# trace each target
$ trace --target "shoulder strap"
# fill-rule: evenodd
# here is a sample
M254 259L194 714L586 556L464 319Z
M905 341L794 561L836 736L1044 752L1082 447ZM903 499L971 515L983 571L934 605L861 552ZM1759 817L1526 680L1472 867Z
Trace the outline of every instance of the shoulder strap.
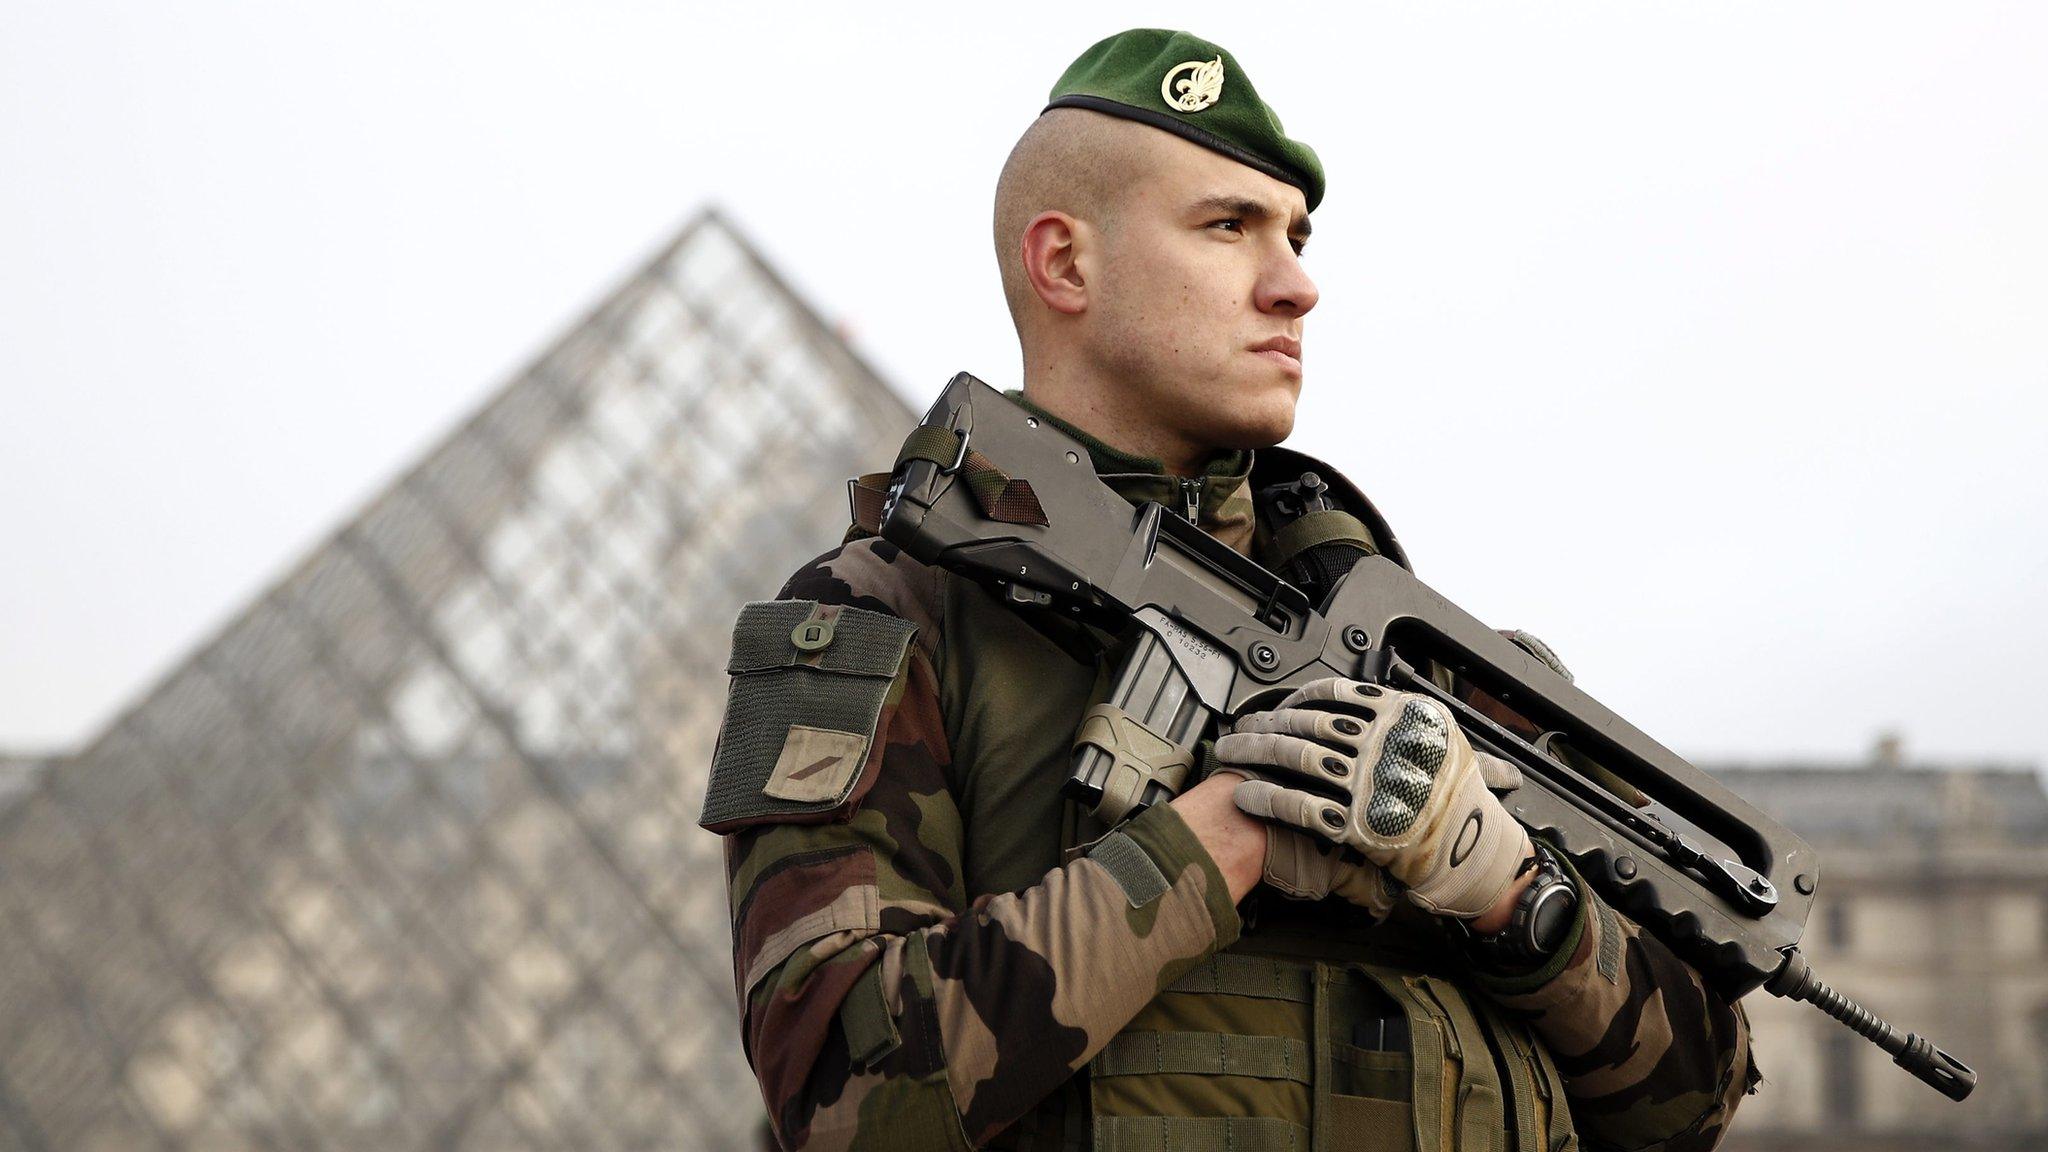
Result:
M1358 518L1340 509L1326 509L1305 514L1287 524L1274 534L1269 560L1273 568L1283 570L1298 558L1323 545L1334 544L1347 545L1369 555L1377 553L1378 549L1372 534Z
M892 475L886 472L868 473L847 481L851 519L854 526L866 535L879 535L882 515Z
M996 522L1044 526L1050 523L1028 479L1010 477L953 430L921 424L911 430L902 445L890 473L870 473L849 481L849 503L854 524L868 533L878 533L889 486L907 463L920 460L930 462L947 474L957 473L967 485L983 515Z
M1269 485L1294 478L1306 471L1314 471L1329 484L1330 494L1365 532L1376 552L1412 571L1412 564L1383 516L1365 495L1343 475L1317 459L1285 447L1276 446L1255 451L1252 480L1255 492Z

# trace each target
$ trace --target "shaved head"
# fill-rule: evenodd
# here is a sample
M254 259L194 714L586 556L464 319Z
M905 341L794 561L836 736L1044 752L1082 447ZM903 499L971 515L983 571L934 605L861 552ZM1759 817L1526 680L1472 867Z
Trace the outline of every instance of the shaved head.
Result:
M1020 239L1028 222L1044 211L1061 211L1106 232L1114 228L1116 212L1126 191L1154 170L1165 135L1157 129L1082 108L1056 108L1039 116L1016 143L1003 168L997 186L994 215L994 245L1006 301L1021 335L1036 302L1020 257Z

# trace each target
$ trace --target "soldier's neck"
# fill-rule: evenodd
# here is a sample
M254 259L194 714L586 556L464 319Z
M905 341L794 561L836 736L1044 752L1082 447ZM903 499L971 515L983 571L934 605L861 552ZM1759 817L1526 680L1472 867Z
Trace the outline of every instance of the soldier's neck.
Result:
M1079 384L1050 376L1034 377L1028 370L1022 391L1026 400L1041 410L1090 435L1111 455L1129 463L1128 471L1151 471L1161 468L1171 476L1198 477L1217 454L1216 448L1194 444L1139 414L1124 411L1112 401L1112 390L1096 383Z

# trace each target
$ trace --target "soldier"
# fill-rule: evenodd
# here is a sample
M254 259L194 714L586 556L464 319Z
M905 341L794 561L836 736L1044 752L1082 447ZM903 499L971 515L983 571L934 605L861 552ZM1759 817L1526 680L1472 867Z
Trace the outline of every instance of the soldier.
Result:
M1206 776L1173 800L1116 823L1060 797L1078 720L1104 690L1116 640L1069 621L1012 611L979 587L913 560L872 534L872 507L843 543L794 574L774 601L748 606L734 632L732 693L706 799L704 826L725 834L743 1039L778 1138L788 1148L1424 1149L1712 1148L1755 1076L1744 1017L1661 944L1611 909L1509 818L1485 784L1509 785L1428 700L1334 679L1311 685L1205 747ZM1312 465L1331 480L1352 544L1406 563L1390 532L1355 487L1277 443L1290 432L1302 376L1302 327L1318 296L1299 259L1325 180L1315 153L1289 138L1230 53L1185 33L1134 29L1095 44L1069 68L1003 168L995 205L996 256L1024 355L1021 403L1086 445L1100 478L1134 502L1154 499L1269 568L1288 561L1255 512L1253 490Z

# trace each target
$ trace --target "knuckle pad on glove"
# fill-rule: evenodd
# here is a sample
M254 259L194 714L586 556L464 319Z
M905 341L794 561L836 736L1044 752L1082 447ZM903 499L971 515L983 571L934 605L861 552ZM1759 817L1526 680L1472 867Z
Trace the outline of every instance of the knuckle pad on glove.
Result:
M1374 835L1391 838L1406 834L1423 814L1449 754L1449 733L1440 712L1417 701L1409 700L1381 744L1372 768L1372 791L1365 815L1366 826Z

